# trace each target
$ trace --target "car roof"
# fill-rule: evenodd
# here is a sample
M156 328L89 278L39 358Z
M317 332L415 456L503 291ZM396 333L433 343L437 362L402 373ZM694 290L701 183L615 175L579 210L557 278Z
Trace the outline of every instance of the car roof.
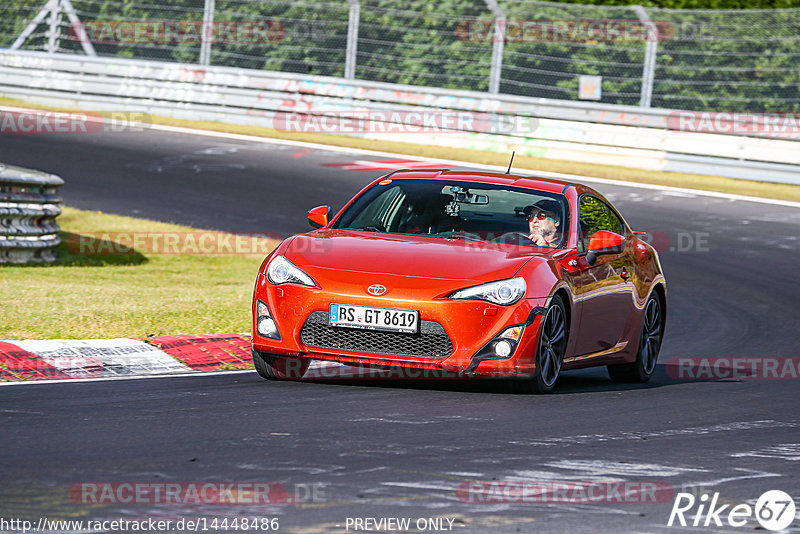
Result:
M506 185L527 188L534 190L563 194L570 185L580 186L569 181L532 176L522 176L511 174L471 171L464 171L441 168L439 169L420 169L400 170L383 177L394 179L424 179L458 181L468 181L500 185Z

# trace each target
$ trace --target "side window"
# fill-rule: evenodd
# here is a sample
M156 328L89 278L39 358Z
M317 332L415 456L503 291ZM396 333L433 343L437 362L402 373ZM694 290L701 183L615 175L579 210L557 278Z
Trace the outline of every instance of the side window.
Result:
M599 199L593 196L585 195L580 199L580 210L579 223L581 235L580 236L580 250L583 251L587 250L589 238L596 232L600 230L610 231L624 236L625 232L624 225L620 219L609 206Z

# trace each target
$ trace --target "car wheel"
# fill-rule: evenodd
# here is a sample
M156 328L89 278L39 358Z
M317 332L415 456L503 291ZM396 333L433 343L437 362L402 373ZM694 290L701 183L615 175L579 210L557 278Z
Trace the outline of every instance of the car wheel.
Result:
M552 297L551 303L543 320L542 330L537 351L535 369L531 385L535 393L548 393L552 391L560 373L568 337L566 310L560 295Z
M264 353L256 350L252 350L253 361L256 370L261 377L268 380L298 380L302 378L310 364L310 360L306 358L284 357L276 356L268 353Z
M617 382L630 382L645 383L651 378L655 370L663 334L663 309L661 301L657 295L653 294L649 298L645 306L642 331L636 361L628 364L609 365L607 368L611 379Z
M537 349L534 373L532 377L525 379L513 379L510 384L510 391L517 393L548 393L553 390L561 369L568 338L568 331L566 313L566 309L560 296L556 295L552 298L551 303L542 321L542 330Z

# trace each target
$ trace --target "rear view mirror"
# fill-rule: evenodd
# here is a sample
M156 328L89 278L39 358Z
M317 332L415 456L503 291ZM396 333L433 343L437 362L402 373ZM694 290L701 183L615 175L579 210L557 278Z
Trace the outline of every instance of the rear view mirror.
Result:
M308 221L311 227L316 228L326 227L330 222L330 206L319 206L312 209L308 212Z
M486 195L458 192L455 199L457 202L476 205L488 205L489 203L488 196Z
M456 186L450 188L450 190L455 196L454 201L461 203L477 205L488 205L489 203L488 195L471 193L468 189Z
M601 230L596 232L590 237L586 259L590 265L594 265L597 259L601 255L621 253L624 249L624 237L618 234L609 231Z

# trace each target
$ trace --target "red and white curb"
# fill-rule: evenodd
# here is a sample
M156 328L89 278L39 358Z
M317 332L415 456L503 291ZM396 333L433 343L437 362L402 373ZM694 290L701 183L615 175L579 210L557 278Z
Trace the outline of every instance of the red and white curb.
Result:
M179 335L150 337L145 341L134 339L44 340L0 341L0 381L8 382L70 379L115 378L243 369L252 368L249 334L220 334L216 335Z
M252 368L251 343L250 334L218 334L216 335L185 335L155 336L147 338L147 342L172 357L178 360L193 370L204 371L229 370L247 368Z
M74 381L195 375L253 369L249 334L216 334L212 335L184 335L152 336L143 340L123 338L113 339L0 341L0 384L37 383L48 381L70 380ZM304 377L305 380L375 379L437 379L456 378L456 374L432 369L381 369L365 367L353 367L334 362L317 360L312 362Z

